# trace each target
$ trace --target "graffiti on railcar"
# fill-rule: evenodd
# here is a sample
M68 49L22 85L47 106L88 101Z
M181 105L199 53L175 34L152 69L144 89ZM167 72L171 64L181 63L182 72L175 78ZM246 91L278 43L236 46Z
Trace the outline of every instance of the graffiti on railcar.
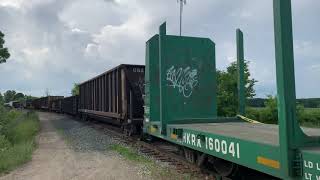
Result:
M181 68L175 68L175 66L171 66L167 71L166 76L166 80L170 82L169 86L173 87L174 88L178 88L179 93L182 93L184 97L188 98L192 95L193 91L194 88L199 84L198 81L198 71L195 69L191 69L189 66L185 68L179 67Z

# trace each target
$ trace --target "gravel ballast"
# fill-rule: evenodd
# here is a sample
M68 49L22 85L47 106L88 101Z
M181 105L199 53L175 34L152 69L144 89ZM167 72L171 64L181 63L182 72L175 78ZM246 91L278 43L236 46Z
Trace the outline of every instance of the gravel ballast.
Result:
M88 125L88 122L83 122L74 120L74 117L66 116L61 116L60 118L56 120L53 124L56 129L57 129L59 133L63 135L69 145L76 151L84 152L91 151L96 151L104 153L108 151L112 145L116 143L112 137L107 135L103 132L96 129Z

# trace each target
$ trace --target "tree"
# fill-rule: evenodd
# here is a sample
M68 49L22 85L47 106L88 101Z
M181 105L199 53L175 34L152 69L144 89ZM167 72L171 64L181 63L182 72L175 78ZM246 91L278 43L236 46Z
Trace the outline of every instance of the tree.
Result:
M250 108L248 112L247 113L247 117L257 120L260 122L270 124L278 124L278 115L277 100L277 96L268 95L266 100L265 103L265 108ZM306 122L308 118L306 118L305 108L304 108L303 104L297 102L296 105L296 116L297 120L301 123Z
M24 99L27 100L33 100L38 98L30 95L25 95Z
M78 95L79 95L79 84L75 83L74 82L74 86L71 91L71 92L73 96Z
M273 124L277 124L278 120L278 115L277 102L277 98L276 96L268 95L268 98L265 103L265 111L262 111L261 115L260 115L259 119L265 123Z
M15 101L19 101L24 100L25 96L23 93L17 93L16 95L15 93L14 99Z
M12 90L7 90L4 94L4 99L5 103L7 103L11 101L14 101L15 99L16 91Z
M8 58L10 57L10 52L9 54L8 48L4 48L4 42L5 44L4 35L0 30L0 64L3 63L5 63Z
M218 70L217 73L218 86L217 87L218 92L217 96L218 104L218 116L235 116L237 112L238 106L237 80L238 78L237 68L237 64L236 62L232 62L226 71L222 71ZM257 81L249 76L251 76L248 66L249 65L249 61L245 61L244 64L244 68L245 74L244 72L245 84L245 92L246 98L251 98L255 96L255 93L254 86Z
M24 94L19 92L19 93L13 90L9 90L5 92L3 96L2 96L0 92L0 105L2 101L3 102L7 103L11 101L22 101L31 99L35 99L37 98L32 96L26 95Z
M0 107L4 102L3 96L0 91Z

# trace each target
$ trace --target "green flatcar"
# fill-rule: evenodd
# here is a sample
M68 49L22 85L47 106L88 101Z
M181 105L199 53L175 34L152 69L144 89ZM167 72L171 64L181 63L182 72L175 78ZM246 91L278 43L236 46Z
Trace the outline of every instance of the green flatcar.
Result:
M164 139L183 147L188 160L200 164L209 161L220 176L234 176L241 166L248 168L275 178L316 180L320 179L320 129L300 128L296 115L293 43L291 5L291 0L274 0L275 47L276 63L279 125L270 125L245 121L243 116L224 118L217 117L215 43L207 38L200 38L166 35L166 24L161 24L159 34L152 37L146 44L145 101L144 132L149 135ZM243 53L243 36L240 30L237 30L237 54L239 74L239 114L244 115L244 108Z

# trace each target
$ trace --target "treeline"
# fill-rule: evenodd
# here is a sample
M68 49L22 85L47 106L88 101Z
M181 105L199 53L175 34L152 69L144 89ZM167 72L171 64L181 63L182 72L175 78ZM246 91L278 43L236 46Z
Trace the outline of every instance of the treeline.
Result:
M320 98L304 98L302 99L297 99L297 104L304 106L306 108L320 108ZM252 99L248 99L247 102L249 107L266 107L266 105L265 105L268 100L267 98L250 98Z
M13 101L21 101L30 99L34 99L37 98L29 95L26 95L20 92L16 92L15 90L7 90L6 92L2 94L0 91L0 102L1 104L6 103Z
M258 121L264 123L273 124L277 124L278 122L278 114L277 101L276 97L270 96L269 95L268 99L265 99L263 107L247 107L246 111L246 115L247 117ZM317 108L306 108L299 100L296 105L296 117L300 124L300 125L304 126L315 127L320 127L320 110Z
M274 124L278 124L278 114L277 101L276 97L272 96L268 96L266 99L262 98L253 98L255 94L254 86L257 81L251 77L249 70L249 62L245 61L244 73L245 83L245 95L247 99L246 115L245 116L252 119L265 123ZM217 71L217 93L218 117L233 117L237 115L238 109L238 96L237 81L238 79L237 66L236 62L232 62L227 68L226 70L221 71ZM316 127L320 127L320 98L311 98L309 99L298 99L296 109L297 119L301 125L305 126Z

